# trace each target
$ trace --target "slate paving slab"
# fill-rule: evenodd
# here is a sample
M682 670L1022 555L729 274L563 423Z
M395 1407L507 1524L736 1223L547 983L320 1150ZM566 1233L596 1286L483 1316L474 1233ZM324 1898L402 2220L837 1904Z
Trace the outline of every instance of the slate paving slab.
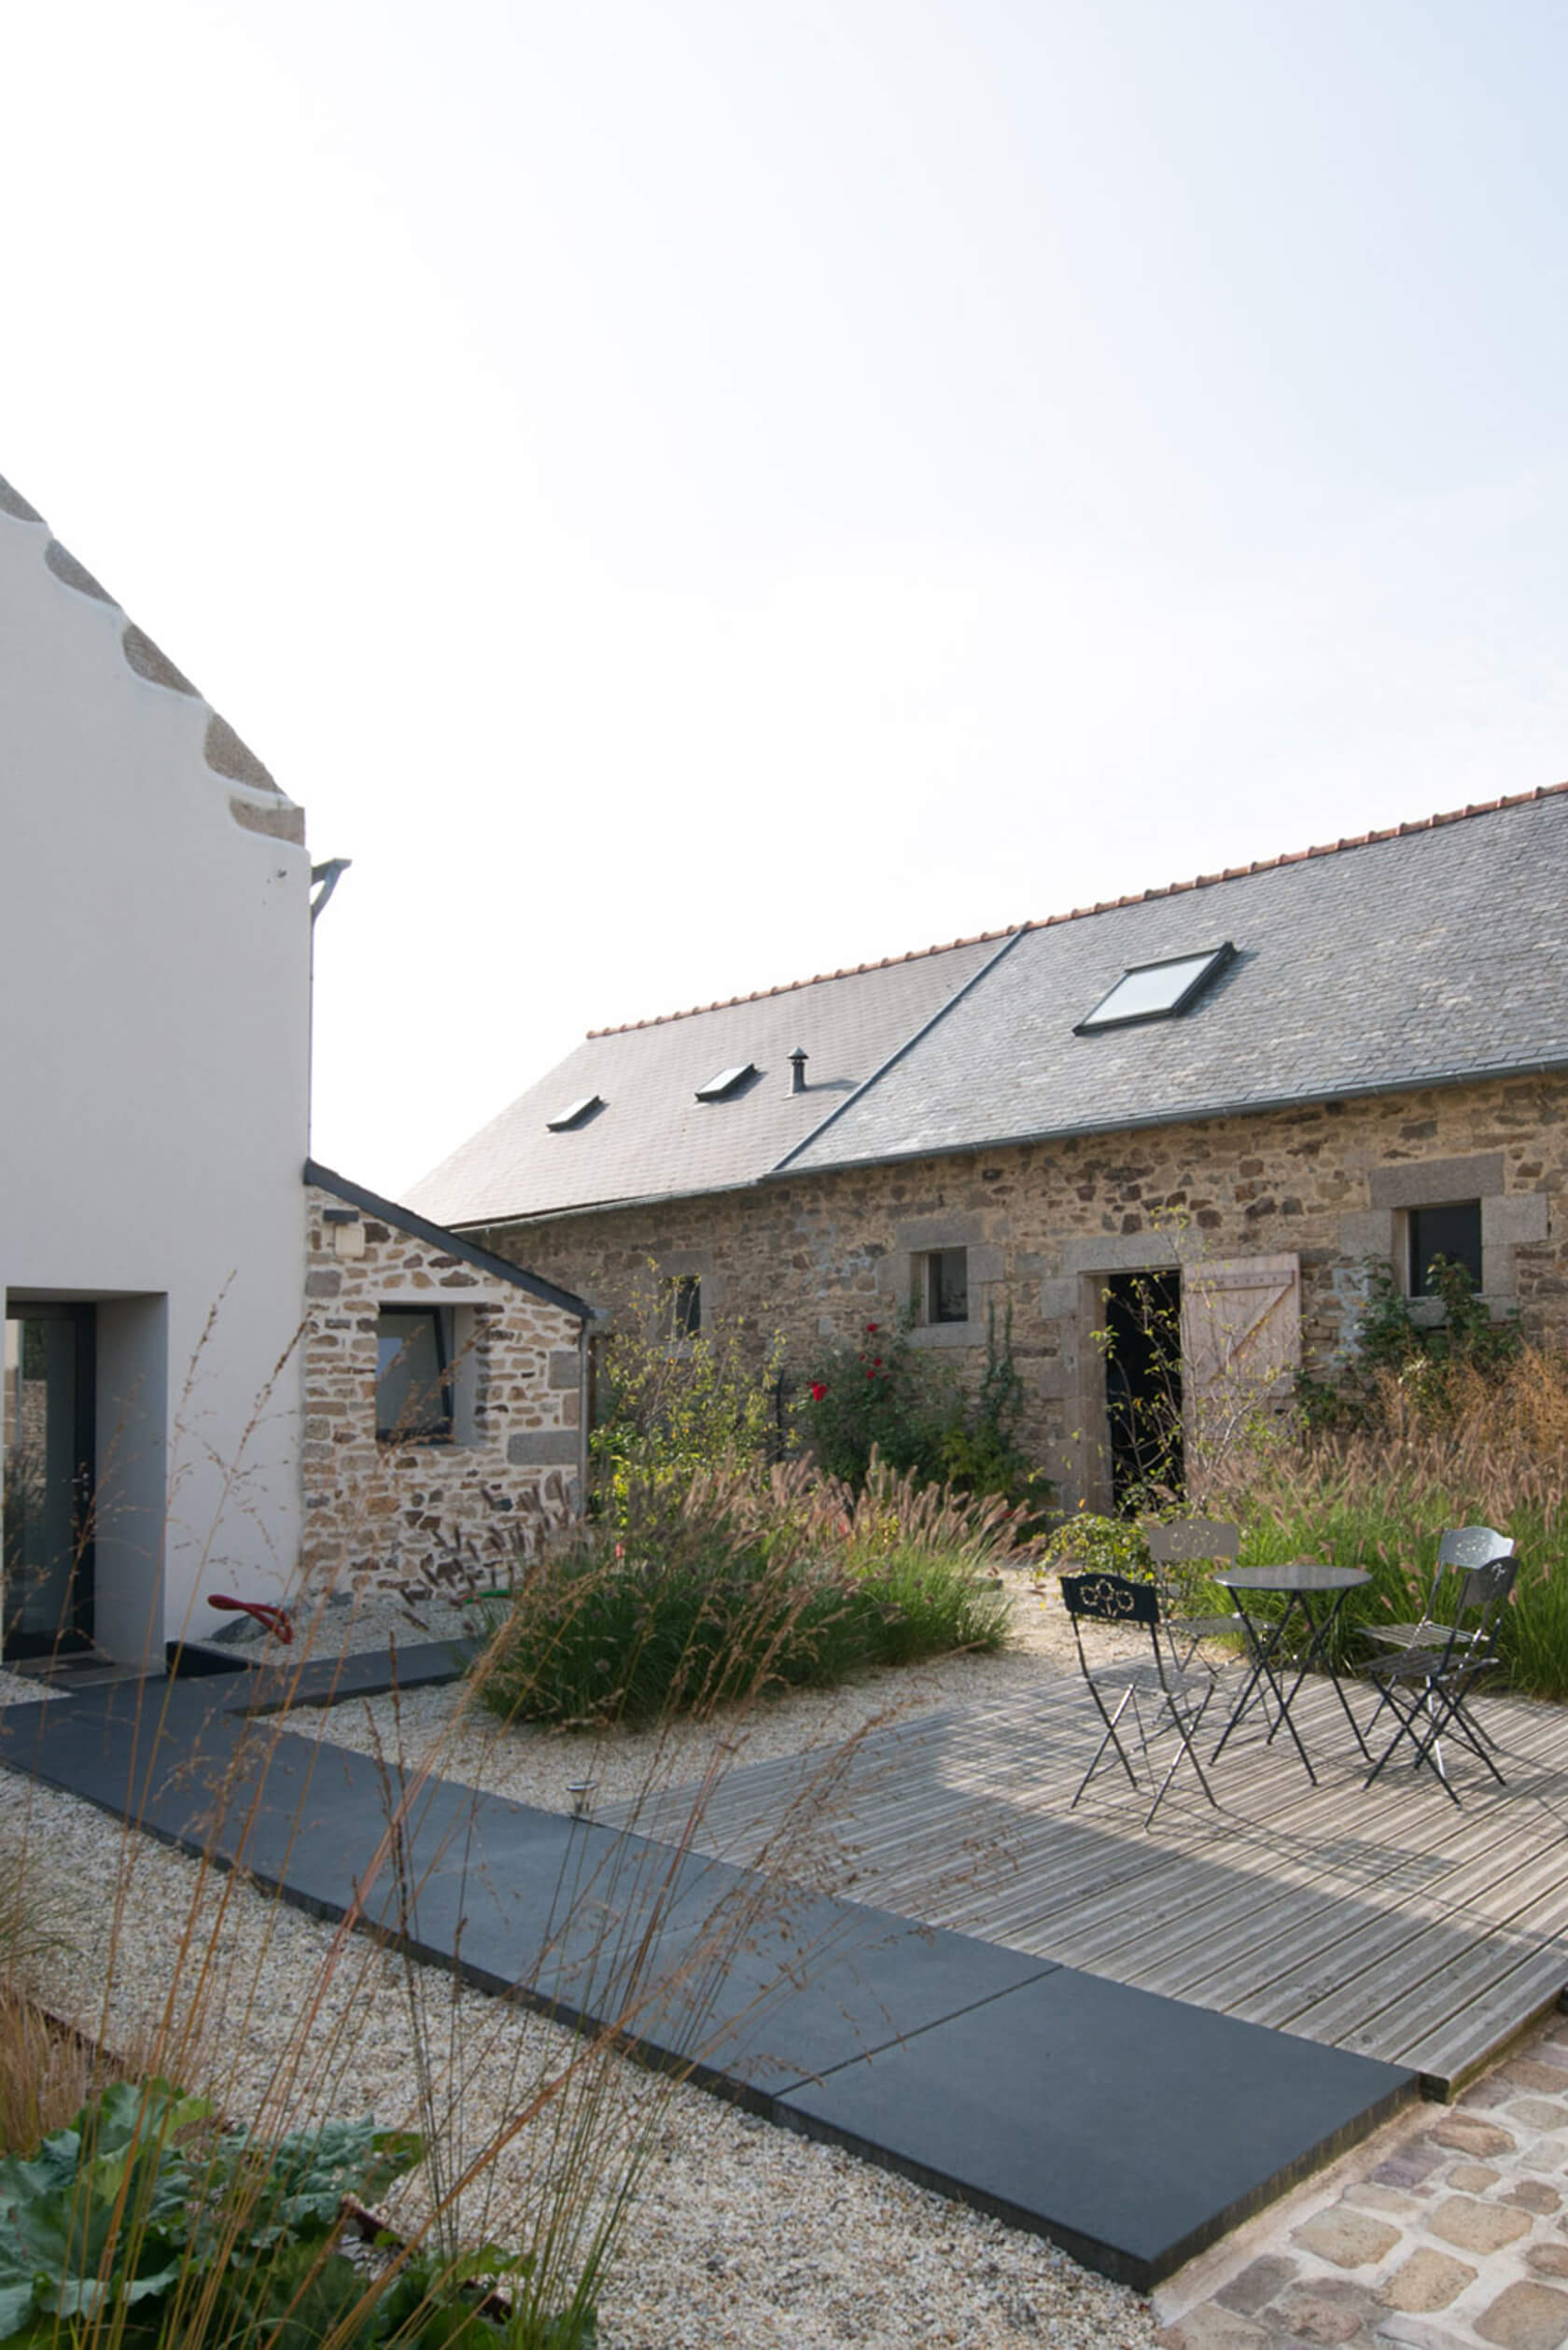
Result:
M78 1795L174 1843L244 1868L313 1913L338 1919L357 1903L367 1920L480 1985L571 2019L625 2028L651 2058L695 2063L696 2077L785 2125L834 2142L1050 2238L1100 2273L1145 2288L1415 2091L1413 2074L855 1903L781 1887L689 1850L415 1775L409 1783L372 1757L301 1736L290 1714L260 1714L255 1674L149 1683L97 1689L0 1717L0 1761ZM456 1660L445 1647L425 1661L427 1678L452 1677Z
M1144 2290L1405 2102L1415 2087L1410 2073L1062 1967L778 2098L781 2118L1019 2224L1043 2232L1088 2265Z
M442 1642L399 1644L342 1656L312 1656L296 1665L281 1662L255 1666L224 1693L225 1710L259 1714L291 1707L367 1698L458 1679L476 1652L477 1644L467 1639Z
M1343 2335L1353 2350L1564 2350L1568 2337L1568 2023L1560 2013L1537 2030L1525 2049L1471 2085L1452 2110L1423 2108L1248 2229L1237 2248L1219 2247L1155 2296L1167 2350L1244 2350L1238 2322L1251 2327L1251 2350L1283 2350L1288 2343Z

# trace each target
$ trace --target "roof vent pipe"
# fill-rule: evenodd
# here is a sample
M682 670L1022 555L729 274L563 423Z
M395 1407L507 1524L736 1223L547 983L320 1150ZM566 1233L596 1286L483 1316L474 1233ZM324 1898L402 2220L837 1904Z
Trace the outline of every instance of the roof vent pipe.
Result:
M804 1049L798 1047L789 1057L791 1072L791 1094L801 1094L807 1090L805 1076L807 1056Z

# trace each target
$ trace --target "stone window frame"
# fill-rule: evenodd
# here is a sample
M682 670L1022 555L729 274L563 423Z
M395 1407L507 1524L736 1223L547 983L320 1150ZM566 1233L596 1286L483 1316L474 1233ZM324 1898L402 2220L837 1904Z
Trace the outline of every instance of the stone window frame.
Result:
M1516 1250L1547 1238L1549 1205L1546 1193L1506 1193L1505 1154L1496 1151L1449 1158L1398 1160L1369 1168L1367 1210L1342 1214L1339 1224L1340 1252L1357 1262L1375 1256L1390 1263L1401 1294L1408 1296L1409 1214L1411 1209L1480 1202L1482 1262L1481 1296L1496 1319L1515 1311L1518 1300ZM1441 1301L1415 1296L1410 1302L1414 1320L1429 1323L1441 1321Z
M695 1333L670 1337L671 1353L677 1356L689 1352L695 1342L705 1336L711 1336L714 1323L723 1310L724 1280L714 1266L712 1252L707 1249L679 1249L651 1252L661 1294L674 1297L677 1283L694 1279L698 1284L699 1322Z
M882 1261L881 1288L896 1316L915 1315L906 1331L910 1344L918 1349L978 1349L987 1342L986 1290L1004 1280L1001 1248L985 1241L982 1220L978 1216L954 1215L917 1220L895 1227L889 1254ZM921 1259L951 1248L967 1251L968 1317L964 1322L931 1322L924 1320L921 1296Z

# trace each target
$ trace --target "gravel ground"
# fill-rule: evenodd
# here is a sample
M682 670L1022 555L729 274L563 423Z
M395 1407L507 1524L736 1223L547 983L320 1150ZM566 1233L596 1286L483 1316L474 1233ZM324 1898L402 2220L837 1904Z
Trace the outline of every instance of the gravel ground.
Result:
M497 2160L488 2207L470 2190L463 2214L466 2235L536 2241L535 2214L550 2202L551 2118L567 2110L609 2153L594 2168L612 2181L629 2134L650 2149L635 2204L601 2301L603 2350L816 2350L816 2345L980 2345L982 2350L1037 2350L1042 2343L1092 2350L1143 2350L1155 2338L1147 2305L1041 2244L832 2149L815 2146L606 2055L575 2107L558 2104ZM49 2005L121 2050L205 2085L230 2117L293 2127L314 2113L374 2111L384 2124L419 2123L422 2044L443 2140L467 2158L518 2114L578 2051L565 2032L350 1936L340 1949L332 1929L124 1828L80 1801L0 1770L0 1853L25 1849L59 1895L45 1986ZM199 1953L210 1954L206 2003L190 2048L153 2045L160 2013L183 2019ZM402 2225L418 2217L417 2176L392 2209Z
M322 1741L415 1764L439 1751L441 1775L549 1810L570 1811L574 1787L591 1782L590 1808L598 1811L662 1787L697 1782L710 1769L834 1747L868 1729L948 1706L1015 1696L1036 1685L1043 1672L1077 1668L1072 1634L1053 1583L1043 1598L1025 1574L1009 1575L1015 1645L999 1657L956 1656L912 1667L881 1670L835 1690L801 1692L755 1704L705 1726L682 1720L658 1729L601 1734L556 1731L524 1724L503 1727L470 1702L460 1684L337 1705L322 1713ZM348 1635L360 1649L428 1636L383 1600L357 1609ZM1097 1651L1140 1645L1109 1629L1097 1628ZM330 1614L322 1628L335 1630Z
M0 1707L21 1703L35 1703L63 1693L52 1691L33 1678L0 1668Z
M567 2033L352 1936L345 1939L236 1878L219 1878L77 1800L0 1770L0 1853L25 1851L57 1895L45 1989L49 2005L123 2051L204 2083L228 2115L280 2128L329 2110L420 2125L424 2077L448 2147L471 2156L580 2052ZM1145 2350L1155 2338L1147 2305L1031 2237L608 2055L590 2068L574 2116L602 2149L596 2170L612 2183L634 2139L648 2147L635 2204L601 2301L602 2350L818 2350L818 2345L963 2345L965 2350ZM567 1809L572 1781L594 1775L596 1801L632 1794L649 1779L693 1776L721 1734L745 1760L836 1742L872 1721L1012 1691L1071 1657L1057 1600L1045 1609L1020 1577L1014 1592L1019 1647L1001 1658L957 1658L761 1709L727 1732L684 1728L672 1738L594 1741L459 1724L441 1769ZM528 2242L550 2198L551 2119L560 2104L497 2159L489 2204L469 2194L464 2232ZM461 1694L451 1687L332 1709L309 1718L326 1742L420 1754L450 1731ZM394 1599L326 1614L317 1633L348 1650L443 1635L462 1627L455 1615L413 1625ZM406 2226L420 2215L422 2174L402 2187L392 2215ZM187 2021L197 1952L211 1953L202 2016ZM154 2044L161 2016L189 2045Z

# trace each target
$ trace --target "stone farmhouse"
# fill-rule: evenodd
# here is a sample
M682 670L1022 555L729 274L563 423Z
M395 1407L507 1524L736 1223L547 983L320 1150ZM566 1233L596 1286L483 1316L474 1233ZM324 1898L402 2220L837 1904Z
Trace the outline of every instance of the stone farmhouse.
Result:
M421 1210L581 1294L610 1322L655 1265L678 1331L731 1313L783 1336L798 1371L826 1341L855 1342L868 1322L911 1317L913 1340L977 1370L995 1310L1009 1312L1034 1447L1071 1504L1105 1504L1127 1474L1123 1379L1176 1375L1191 1440L1203 1416L1284 1392L1297 1366L1328 1370L1353 1344L1375 1259L1432 1314L1430 1264L1439 1254L1466 1263L1492 1310L1559 1344L1568 1337L1568 790L1560 786L683 1014L596 1033L415 1188ZM1166 1314L1169 1360L1138 1362L1133 1322L1153 1294ZM1112 1387L1099 1331L1123 1330Z
M213 1598L286 1604L306 1576L417 1575L570 1501L581 1462L582 1301L308 1162L311 927L335 875L306 850L304 817L233 731L10 487L0 481L0 747L10 985L0 1229L5 1334L0 1410L5 1656L17 1660L107 1658L161 1668L168 1644L204 1639L231 1621Z

